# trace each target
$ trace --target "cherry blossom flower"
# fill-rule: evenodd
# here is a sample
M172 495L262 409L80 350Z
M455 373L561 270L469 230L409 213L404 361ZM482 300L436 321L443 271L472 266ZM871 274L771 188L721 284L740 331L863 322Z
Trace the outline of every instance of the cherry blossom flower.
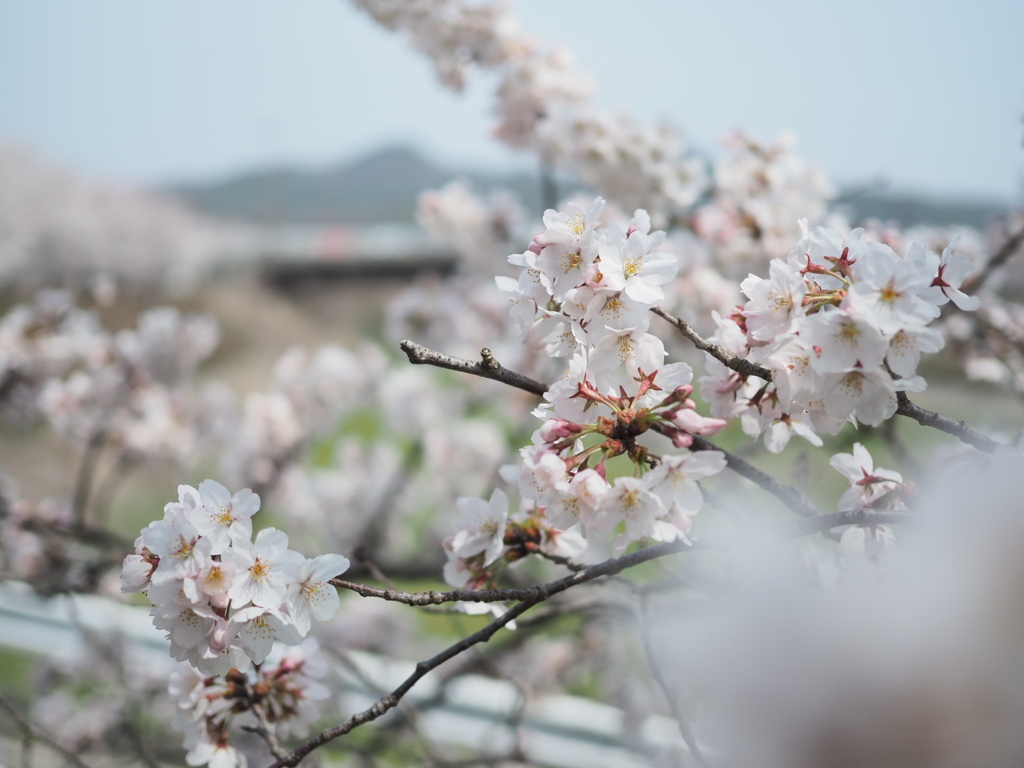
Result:
M483 553L483 565L488 565L499 557L504 546L503 542L508 514L508 499L504 492L495 488L488 502L472 498L459 498L456 503L462 515L454 525L456 531L451 544L451 550L458 558L467 558ZM544 456L556 459L552 453Z
M289 596L286 601L293 622L301 635L305 636L308 632L313 618L323 622L335 615L340 606L337 590L327 582L344 573L349 568L350 562L346 557L335 554L325 554L307 560L299 567Z
M288 549L288 535L275 528L265 528L258 533L253 544L245 540L237 540L232 547L232 557L237 562L238 573L229 590L231 600L243 604L251 602L260 606L267 607L280 605L285 600L289 585L293 581L303 560L300 554Z
M851 483L851 488L844 493L838 503L839 511L845 511L873 507L878 501L887 497L903 483L902 476L897 472L874 467L872 457L866 448L860 443L854 443L853 454L836 454L830 460L831 466L845 476Z
M627 237L610 232L606 233L599 246L602 273L605 277L605 284L610 291L622 291L632 300L643 305L650 306L664 298L662 286L674 278L678 270L678 262L675 256L662 252L650 252L651 238L641 232L637 231Z
M260 498L249 489L244 489L232 495L223 485L213 480L206 480L199 484L195 517L201 533L210 539L216 548L224 548L232 537L248 539L252 536L252 517L260 508Z

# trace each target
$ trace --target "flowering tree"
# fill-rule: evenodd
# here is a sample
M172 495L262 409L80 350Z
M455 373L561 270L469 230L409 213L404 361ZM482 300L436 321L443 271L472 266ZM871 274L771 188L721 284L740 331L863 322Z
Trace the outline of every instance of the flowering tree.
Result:
M375 20L408 36L450 87L459 88L475 66L499 72L496 136L600 190L545 211L542 223L527 222L508 197L483 201L459 184L423 196L420 216L465 256L448 282L417 284L395 302L388 316L408 361L397 362L376 348L294 351L282 358L270 389L239 402L221 386L198 387L192 375L217 344L213 321L154 309L134 329L113 334L65 294L45 293L8 313L1 325L0 403L9 419L43 418L82 448L69 502L11 499L3 519L4 572L45 592L110 590L111 565L121 563L119 591L143 594L178 666L169 685L175 727L184 732L189 765L244 766L247 753L286 767L398 708L421 679L460 658L448 680L472 669L473 649L519 626L491 661L529 698L585 668L604 668L603 695L641 716L658 707L675 719L679 739L663 759L686 765L806 765L867 760L875 743L899 765L1016 765L1022 755L1019 644L1010 640L1019 617L1020 559L1005 541L1023 526L1010 499L1021 463L1012 442L916 405L909 397L925 390L921 356L944 352L958 368L1019 390L1023 380L1021 308L996 291L999 272L1024 239L1021 227L986 244L977 232L955 240L936 232L900 233L873 222L854 228L829 206L830 188L788 142L731 136L726 157L713 166L687 152L675 134L601 116L589 104L587 82L567 56L523 37L501 6L444 0L358 2ZM366 608L379 602L486 616L485 623L440 648L370 704L309 735L329 694L330 668L359 646L402 655L402 633ZM220 479L185 485L132 544L107 526L104 512L124 470L159 457L189 472L217 465ZM964 525L962 490L945 490L947 506L920 484L933 482L888 425L898 417L951 436L936 453L917 436L914 449L948 471L968 466L979 521ZM759 441L770 454L794 453L794 436L811 448L800 453L848 480L832 513L752 455ZM598 633L597 651L535 629L565 615L579 615L583 634ZM946 643L922 642L951 620L936 607L946 593L971 631L946 631ZM53 693L24 733L59 730ZM933 681L932 671L988 650L996 666L963 662L960 675ZM868 441L885 445L911 476L875 465ZM638 632L627 641L601 632L610 617L625 615ZM390 581L438 576L449 590L405 590ZM964 715L954 704L965 690L997 715ZM474 759L534 761L529 744L516 742L506 753ZM614 690L644 667L648 678L632 694ZM560 646L569 656L555 668L531 673ZM429 743L430 732L405 708L405 725ZM81 728L68 752L100 739ZM351 424L369 416L373 434L359 436ZM974 573L980 559L994 564L988 581ZM915 695L935 707L915 720ZM254 533L263 505L277 515ZM1003 596L978 607L970 595ZM906 624L916 612L925 630Z

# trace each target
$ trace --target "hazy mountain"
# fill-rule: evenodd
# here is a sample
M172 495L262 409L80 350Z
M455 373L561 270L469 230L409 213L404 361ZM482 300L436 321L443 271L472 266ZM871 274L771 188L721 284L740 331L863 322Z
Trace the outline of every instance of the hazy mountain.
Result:
M213 182L175 185L168 190L198 211L208 215L265 224L297 223L314 224L364 224L384 222L409 222L414 219L417 196L424 189L437 188L460 176L470 181L477 190L508 188L518 194L528 211L540 212L540 183L536 174L510 174L467 172L439 166L408 146L389 146L356 160L323 169L305 169L290 167L258 169ZM1006 203L970 200L939 200L892 192L850 191L839 200L854 222L867 217L897 221L904 226L964 224L982 227L993 216L1006 212Z
M982 229L995 217L1005 215L1010 208L1010 203L993 200L963 199L941 199L905 193L881 192L865 192L841 194L838 204L841 209L848 212L852 221L858 221L868 218L899 222L905 227L916 225L933 225L937 226L966 225Z
M256 170L211 183L174 185L169 190L197 210L205 214L267 224L290 223L329 224L408 222L414 219L417 197L422 190L441 187L456 177L467 179L477 191L509 187L531 208L539 206L539 181L527 174L507 174L467 172L437 166L415 150L402 146L386 147L351 162L324 169L271 168Z

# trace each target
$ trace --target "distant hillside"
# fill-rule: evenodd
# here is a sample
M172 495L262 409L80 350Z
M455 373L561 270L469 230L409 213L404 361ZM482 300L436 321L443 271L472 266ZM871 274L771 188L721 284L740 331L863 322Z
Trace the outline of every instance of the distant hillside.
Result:
M995 217L1006 215L1010 203L991 200L956 199L939 199L907 194L870 192L842 194L837 202L839 208L848 213L852 221L861 221L868 218L898 222L905 227L917 225L947 226L952 225L966 225L982 229Z
M414 221L417 196L424 189L440 187L457 177L468 179L478 191L507 187L517 194L528 211L540 212L540 182L535 174L508 174L467 172L437 166L418 152L405 146L388 146L354 161L319 170L283 167L254 170L219 181L200 184L179 184L168 189L197 211L212 216L263 224L365 224ZM851 191L840 196L840 204L854 221L870 218L899 221L904 227L919 224L984 226L990 218L1006 212L1006 205L989 201L934 200L918 196L859 191Z
M266 224L295 223L331 225L414 221L417 196L422 190L441 187L457 176L469 180L478 191L510 187L529 208L539 208L539 180L526 174L508 175L467 172L438 167L414 150L404 147L387 147L352 162L321 170L304 170L285 168L256 170L211 183L176 185L168 190L204 214Z

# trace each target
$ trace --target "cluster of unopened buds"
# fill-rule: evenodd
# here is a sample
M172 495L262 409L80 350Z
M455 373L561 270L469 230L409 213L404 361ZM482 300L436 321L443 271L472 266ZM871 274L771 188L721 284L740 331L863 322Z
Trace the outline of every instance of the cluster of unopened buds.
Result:
M169 688L176 705L174 726L185 733L184 745L189 750L186 760L189 765L236 766L245 765L245 758L231 743L231 726L239 718L251 720L251 727L273 728L276 738L292 733L299 736L307 735L309 725L321 717L318 702L329 697L329 690L318 682L327 674L327 666L316 654L316 641L309 637L301 646L290 649L278 658L244 671L232 668L222 676L204 676L192 667L184 666L172 675Z

